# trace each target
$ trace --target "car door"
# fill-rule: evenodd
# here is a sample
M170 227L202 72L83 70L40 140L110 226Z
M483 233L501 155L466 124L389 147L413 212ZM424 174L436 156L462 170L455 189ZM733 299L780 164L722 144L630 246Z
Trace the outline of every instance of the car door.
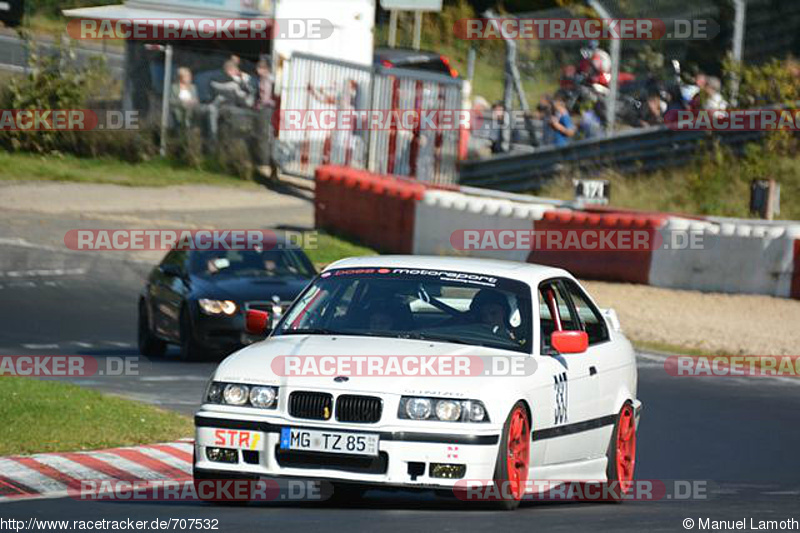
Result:
M594 453L598 456L605 455L612 426L617 413L617 392L622 379L623 364L615 347L607 321L591 299L578 283L570 279L564 279L562 282L580 322L581 329L587 332L589 343L587 353L595 370L594 379L598 382L594 400L596 408L594 429L589 430L593 443Z
M154 327L161 336L175 340L179 340L179 314L184 301L189 291L188 260L189 252L181 250L171 250L159 266L158 270L155 275L149 288L153 315Z
M597 371L593 353L559 354L550 346L550 335L557 330L582 330L581 323L561 278L544 281L539 287L539 308L541 365L538 371L548 375L552 385L550 426L539 434L548 439L545 455L545 464L554 465L587 459L595 456L596 451L589 432L585 430L587 421L593 420L597 414L596 398L599 392L599 383L596 376Z

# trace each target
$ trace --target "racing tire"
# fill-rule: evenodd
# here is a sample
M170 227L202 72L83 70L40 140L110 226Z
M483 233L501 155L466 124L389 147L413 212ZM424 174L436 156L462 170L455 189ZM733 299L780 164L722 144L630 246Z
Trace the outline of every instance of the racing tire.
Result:
M140 300L138 308L137 342L139 351L141 355L151 358L163 357L166 352L167 346L166 342L158 338L152 333L149 323L149 316L147 306L144 300Z
M184 308L180 315L180 359L183 361L199 361L206 358L206 354L203 348L198 344L194 338L193 330L188 309Z
M624 501L633 487L633 478L635 466L636 446L636 432L635 415L633 407L630 403L625 403L619 412L612 437L607 450L607 477L608 481L607 492L611 501L617 503Z
M519 401L513 407L503 427L494 476L496 492L499 496L498 500L490 503L492 507L499 510L514 510L519 506L524 495L527 482L530 464L531 426L527 410L523 402Z

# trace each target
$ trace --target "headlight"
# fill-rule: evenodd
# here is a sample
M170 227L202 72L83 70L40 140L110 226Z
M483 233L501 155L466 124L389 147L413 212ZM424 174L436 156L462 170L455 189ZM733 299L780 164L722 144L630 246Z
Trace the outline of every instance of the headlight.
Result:
M461 400L442 398L412 397L405 396L401 398L398 414L400 419L445 421L454 422L489 422L489 418L484 405L479 400Z
M240 406L248 406L266 409L273 409L277 407L278 388L270 386L250 386L242 384L216 382L212 381L207 388L204 402L216 404Z
M407 398L404 411L408 418L419 420L428 418L431 413L431 400L426 398Z
M438 400L436 403L436 407L435 411L438 418L443 421L455 421L460 419L462 410L459 402L450 400Z
M248 400L248 387L245 385L233 384L229 384L225 386L223 393L223 398L226 403L232 405L244 405Z
M228 300L199 299L198 302L201 309L204 313L211 315L220 315L218 314L232 315L236 312L237 307L235 302Z
M249 396L250 402L252 406L262 408L268 408L272 407L277 397L277 389L273 387L265 387L257 386L251 388Z
M485 408L481 402L474 401L469 403L468 414L470 421L477 422L482 422L488 419Z

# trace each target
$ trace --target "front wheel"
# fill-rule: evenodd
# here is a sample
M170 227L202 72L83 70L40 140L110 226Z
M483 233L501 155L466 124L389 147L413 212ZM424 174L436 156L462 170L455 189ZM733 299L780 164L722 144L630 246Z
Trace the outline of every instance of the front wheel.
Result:
M144 300L140 300L138 308L138 319L137 342L140 354L152 358L161 357L165 354L167 347L167 343L157 337L152 333L149 322L149 315L146 302Z
M492 506L502 510L512 510L518 507L524 494L528 479L530 458L531 425L524 403L520 401L515 404L505 423L501 437L500 448L495 469L495 476L496 493L499 499Z
M204 359L205 353L201 346L195 340L190 316L188 308L184 308L180 316L180 358L184 361L195 361Z
M619 502L623 501L632 488L635 465L636 447L636 434L635 419L633 407L630 403L626 403L620 411L607 453L607 473L609 488L608 492L611 496L612 501Z

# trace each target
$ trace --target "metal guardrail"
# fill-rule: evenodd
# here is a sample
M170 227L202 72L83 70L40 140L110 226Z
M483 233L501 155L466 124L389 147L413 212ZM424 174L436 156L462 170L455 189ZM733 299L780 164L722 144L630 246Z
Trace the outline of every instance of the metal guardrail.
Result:
M564 147L547 147L530 153L504 155L478 161L466 161L461 163L459 184L463 185L515 192L537 191L552 178L567 173L574 177L590 177L605 169L612 169L622 174L653 171L658 169L681 166L690 162L700 150L715 140L737 152L741 151L746 143L759 140L764 132L756 131L724 132L678 131L662 126L656 126L621 132L615 136L574 142Z

